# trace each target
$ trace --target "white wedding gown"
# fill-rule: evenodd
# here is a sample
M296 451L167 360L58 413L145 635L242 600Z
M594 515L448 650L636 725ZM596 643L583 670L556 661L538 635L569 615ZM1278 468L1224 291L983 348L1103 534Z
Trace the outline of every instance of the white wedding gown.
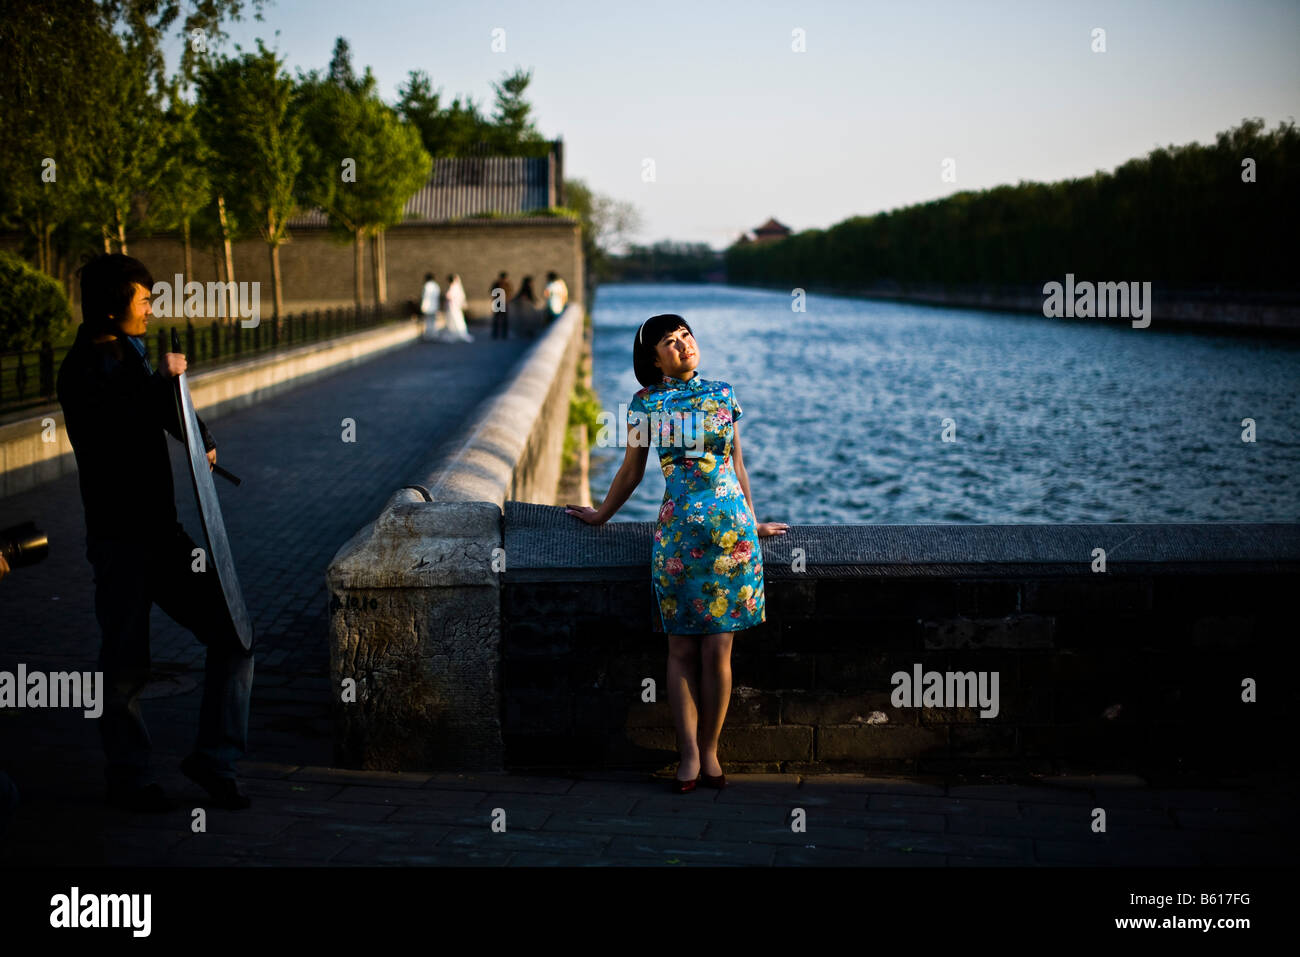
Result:
M437 341L442 338L444 320L438 309L440 288L436 282L430 281L424 284L420 307L425 319L424 328L422 338L426 341Z
M446 316L444 329L439 330L440 338L444 341L453 341L473 342L473 336L468 332L463 311L466 301L464 290L460 282L456 281L449 288L445 298L445 310Z

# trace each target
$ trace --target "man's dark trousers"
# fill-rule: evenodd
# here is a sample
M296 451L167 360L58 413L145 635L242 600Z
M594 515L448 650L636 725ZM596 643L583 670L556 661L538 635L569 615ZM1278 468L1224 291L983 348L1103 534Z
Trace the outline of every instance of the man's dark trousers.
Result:
M106 773L110 784L136 788L153 782L150 764L151 741L140 710L139 697L148 680L150 668L149 617L154 603L208 647L195 753L219 776L235 778L235 762L246 753L253 664L252 651L245 652L231 624L215 569L209 563L203 572L192 571L197 546L179 523L156 536L129 539L87 538L87 557L94 568L96 616L103 636L98 667L104 672L106 689L104 709L98 720L108 763Z
M492 330L491 338L497 338L498 321L500 325L502 339L508 339L508 312L504 310L493 312Z

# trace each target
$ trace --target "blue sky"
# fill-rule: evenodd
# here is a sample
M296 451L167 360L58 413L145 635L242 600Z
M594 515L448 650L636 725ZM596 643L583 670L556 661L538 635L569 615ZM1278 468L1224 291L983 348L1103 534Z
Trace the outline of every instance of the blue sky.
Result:
M1300 2L1174 0L977 2L652 2L365 2L281 0L267 5L262 24L250 19L226 27L232 40L250 48L258 35L287 57L289 71L327 66L336 35L350 40L356 70L371 65L390 103L410 69L425 69L447 99L465 93L490 109L493 82L518 66L534 72L529 95L540 132L566 141L566 175L639 208L644 224L639 243L668 238L724 246L771 215L797 230L972 189L1025 180L1049 181L1107 170L1158 145L1204 142L1248 116L1263 116L1269 127L1300 116ZM1093 28L1106 30L1106 53L1091 52ZM940 179L944 159L955 159L956 183ZM805 30L807 52L792 52L792 32ZM504 29L506 52L492 52L492 31ZM654 159L656 182L642 181L644 159Z

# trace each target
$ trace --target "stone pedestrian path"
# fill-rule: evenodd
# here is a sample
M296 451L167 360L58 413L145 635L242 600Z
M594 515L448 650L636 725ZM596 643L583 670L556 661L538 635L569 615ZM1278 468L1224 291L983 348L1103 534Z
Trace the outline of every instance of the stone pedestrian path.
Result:
M105 810L98 803L98 784L82 765L68 769L63 783L84 782L83 792L32 795L34 807L0 853L0 864L133 865L717 866L1161 866L1284 865L1294 852L1293 797L1285 804L1258 803L1256 790L1152 789L1131 778L1057 778L1026 784L957 784L934 780L858 776L734 775L725 790L669 794L666 779L616 772L571 777L465 773L405 774L248 762L242 772L254 807L243 811L207 810L205 832L195 833L193 808L202 807L202 792L174 771L160 780L184 806L163 816ZM1092 833L1092 808L1107 810L1107 833ZM801 814L806 828L791 827Z
M475 324L473 344L416 343L210 421L220 462L243 479L238 488L216 479L238 573L257 638L249 758L324 765L333 760L325 689L328 667L326 567L339 547L378 513L397 487L423 481L455 440L466 417L487 397L535 339L491 340L487 326ZM94 670L99 647L91 568L84 555L84 516L75 472L18 495L0 498L0 528L31 519L49 536L48 559L0 580L0 669ZM150 623L154 678L141 705L157 750L186 754L196 733L205 649L195 638L155 607ZM40 782L76 753L101 773L103 760L94 723L68 711L0 710L0 765L18 781ZM198 541L202 533L179 443L169 438L179 519ZM356 443L342 442L344 418L356 420Z

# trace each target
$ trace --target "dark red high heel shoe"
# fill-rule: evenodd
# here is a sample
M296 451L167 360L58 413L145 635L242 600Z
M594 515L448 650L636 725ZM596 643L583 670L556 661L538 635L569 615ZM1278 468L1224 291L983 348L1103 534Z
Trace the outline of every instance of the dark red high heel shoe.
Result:
M695 790L700 780L700 775L697 779L685 781L678 779L674 779L671 790L676 794L688 793Z
M717 776L710 776L701 772L701 782L707 787L721 790L727 786L725 774L721 774Z

